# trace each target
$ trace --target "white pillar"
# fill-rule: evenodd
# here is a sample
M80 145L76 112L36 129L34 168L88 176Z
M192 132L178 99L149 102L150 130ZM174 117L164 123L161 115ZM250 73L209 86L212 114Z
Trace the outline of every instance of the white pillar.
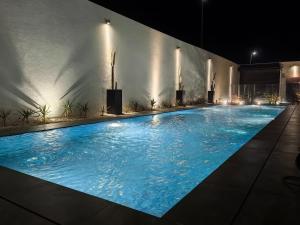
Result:
M280 101L284 102L285 100L286 102L286 80L285 75L282 71L281 69L280 71L280 76L279 91L279 95Z
M232 102L232 86L233 72L233 66L230 66L229 71L229 89L228 98L229 102Z

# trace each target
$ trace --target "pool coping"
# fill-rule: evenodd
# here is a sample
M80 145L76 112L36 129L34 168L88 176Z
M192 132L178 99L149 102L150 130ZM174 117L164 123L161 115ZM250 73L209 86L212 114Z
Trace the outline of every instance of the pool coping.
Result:
M189 106L173 108L170 108L162 110L151 111L137 112L132 114L112 115L96 118L86 118L88 119L70 121L56 122L44 124L31 125L25 126L13 126L5 128L0 129L0 137L19 135L27 133L42 132L56 129L65 128L84 125L99 123L104 122L127 119L146 116L152 116L166 113L182 111L200 108L216 106L212 104L203 104L201 105Z
M265 127L240 149L228 159L217 169L180 201L161 218L160 218L141 212L77 191L55 184L0 166L0 180L2 181L0 187L0 214L1 212L1 201L7 203L4 212L8 208L14 208L8 211L12 216L6 218L11 223L13 216L18 216L21 210L29 219L31 225L41 223L32 223L33 219L51 224L94 224L96 223L108 225L161 224L184 224L188 225L197 224L201 221L205 224L231 224L248 194L257 176L268 157L275 144L293 112L296 107L288 106L284 111ZM230 181L223 180L233 173L241 166L245 168L245 162L250 169L234 175ZM244 153L257 155L258 161L254 162L245 157ZM235 199L231 204L221 204L225 197L228 201ZM159 112L151 115L161 114L166 112ZM200 214L200 209L205 211ZM139 116L148 116L146 115L136 115ZM129 118L137 117L135 115ZM112 118L112 120L121 118Z

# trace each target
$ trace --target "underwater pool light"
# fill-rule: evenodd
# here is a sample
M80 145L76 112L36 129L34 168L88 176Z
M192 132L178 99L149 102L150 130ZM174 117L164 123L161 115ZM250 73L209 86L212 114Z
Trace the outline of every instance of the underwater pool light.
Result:
M122 127L122 123L118 122L115 122L111 123L107 126L115 128L118 127Z

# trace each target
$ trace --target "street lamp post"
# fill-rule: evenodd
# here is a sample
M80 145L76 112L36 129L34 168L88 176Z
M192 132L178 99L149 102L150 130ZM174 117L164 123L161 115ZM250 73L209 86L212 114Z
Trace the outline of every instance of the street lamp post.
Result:
M252 61L253 57L257 55L257 51L255 50L251 52L250 59L250 64L252 64Z
M204 8L205 2L208 0L201 0L201 48L204 48Z

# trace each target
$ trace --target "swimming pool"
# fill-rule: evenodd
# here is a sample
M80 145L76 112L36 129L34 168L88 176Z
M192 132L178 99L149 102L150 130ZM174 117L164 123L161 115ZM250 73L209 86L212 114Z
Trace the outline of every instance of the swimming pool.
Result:
M160 217L162 216L234 153L280 113L285 109L281 107L253 106L215 106L209 107L133 118L53 130L5 137L0 138L0 165L46 180L105 199Z

